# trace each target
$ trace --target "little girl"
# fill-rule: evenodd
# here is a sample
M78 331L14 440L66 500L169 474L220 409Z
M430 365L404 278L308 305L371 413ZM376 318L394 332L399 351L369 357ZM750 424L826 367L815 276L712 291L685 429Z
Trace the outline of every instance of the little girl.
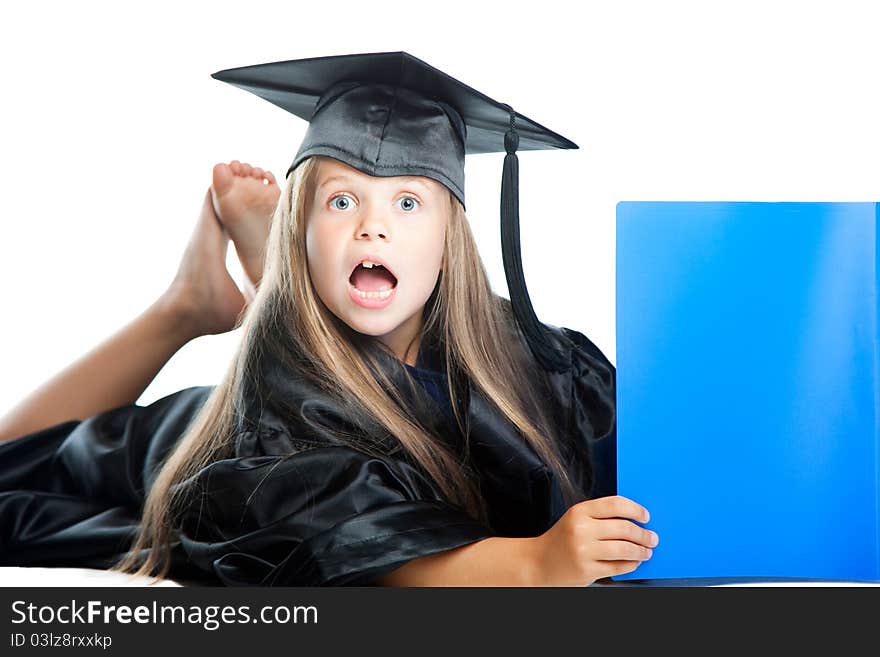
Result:
M110 567L197 583L235 585L582 585L636 568L658 542L655 534L635 524L648 520L645 508L616 494L614 368L596 347L578 331L544 325L566 370L541 368L508 301L492 293L465 216L460 185L449 175L393 175L351 166L350 140L335 142L335 154L301 148L279 198L272 174L237 162L217 166L193 237L167 293L136 321L0 419L0 501L0 564ZM141 408L133 403L166 360L191 337L240 327L243 339L219 385L185 389ZM226 244L231 236L248 280L243 297L223 266ZM319 101L319 110L340 96L330 94ZM307 135L304 145L328 147ZM408 103L402 92L394 107Z

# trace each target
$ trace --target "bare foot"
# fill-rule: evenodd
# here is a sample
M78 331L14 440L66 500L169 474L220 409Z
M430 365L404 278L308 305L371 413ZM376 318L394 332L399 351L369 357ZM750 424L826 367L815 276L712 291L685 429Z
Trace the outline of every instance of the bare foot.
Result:
M201 211L190 239L186 247L175 277L164 296L169 308L173 310L193 337L210 334L218 334L232 330L249 301L241 292L226 268L226 255L230 237L224 230L213 208L210 189L206 189Z
M265 257L265 249L272 217L280 195L280 191L272 173L233 159L229 164L221 163L214 166L211 190L213 206L217 216L233 241L238 256L249 282L256 288L261 280Z

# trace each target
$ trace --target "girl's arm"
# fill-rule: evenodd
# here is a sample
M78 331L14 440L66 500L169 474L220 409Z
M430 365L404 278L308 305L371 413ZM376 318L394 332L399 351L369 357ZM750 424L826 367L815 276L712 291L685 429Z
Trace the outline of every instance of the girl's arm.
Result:
M170 358L186 343L198 336L223 333L233 329L248 303L227 271L225 261L229 239L214 211L209 188L203 200L201 212L174 279L165 293L136 319L36 390L0 419L0 442L38 431L68 420L84 419L103 411L134 403Z
M492 537L458 548L412 560L387 575L376 579L374 583L390 586L588 586L598 579L633 571L643 561L650 558L659 539L655 533L630 521L647 522L649 514L644 507L623 496L610 496L582 502L572 505L553 526L540 536L521 538Z
M375 583L382 586L448 586L453 587L476 586L536 586L540 584L537 572L536 538L515 538L491 537L474 543L440 553L418 558L408 562L389 574L376 579Z
M183 314L163 297L123 328L39 387L0 419L0 442L21 436L73 419L84 419L100 412L135 402L169 359L185 344L195 337Z

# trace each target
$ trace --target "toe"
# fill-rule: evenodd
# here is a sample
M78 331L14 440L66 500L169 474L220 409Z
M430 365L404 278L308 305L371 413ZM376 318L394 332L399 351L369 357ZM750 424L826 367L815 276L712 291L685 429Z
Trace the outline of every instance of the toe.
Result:
M252 176L255 178L262 179L264 176L264 172L262 168L258 167L254 167L252 172Z
M252 175L251 174L252 169L251 165L250 165L246 163L241 163L241 175L246 176Z
M214 166L212 173L212 187L217 195L222 195L232 186L234 179L234 171L231 164L219 163Z
M275 178L273 174L269 171L265 171L264 174L264 178L269 181L267 182L270 184L274 184L275 182Z
M229 163L229 165L232 171L235 175L241 175L241 164L238 160L234 160Z

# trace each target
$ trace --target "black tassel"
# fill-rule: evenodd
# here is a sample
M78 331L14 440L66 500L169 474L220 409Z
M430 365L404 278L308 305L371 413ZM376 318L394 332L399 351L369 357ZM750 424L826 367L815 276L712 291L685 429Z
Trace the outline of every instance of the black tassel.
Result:
M504 160L501 190L501 233L503 262L512 306L515 318L533 354L541 366L547 371L564 372L570 369L570 363L559 347L555 346L545 327L538 319L532 306L525 282L521 259L518 200L518 157L516 156L519 140L515 127L515 114L510 107L506 106L510 114L510 128L505 135L505 145L506 155Z

